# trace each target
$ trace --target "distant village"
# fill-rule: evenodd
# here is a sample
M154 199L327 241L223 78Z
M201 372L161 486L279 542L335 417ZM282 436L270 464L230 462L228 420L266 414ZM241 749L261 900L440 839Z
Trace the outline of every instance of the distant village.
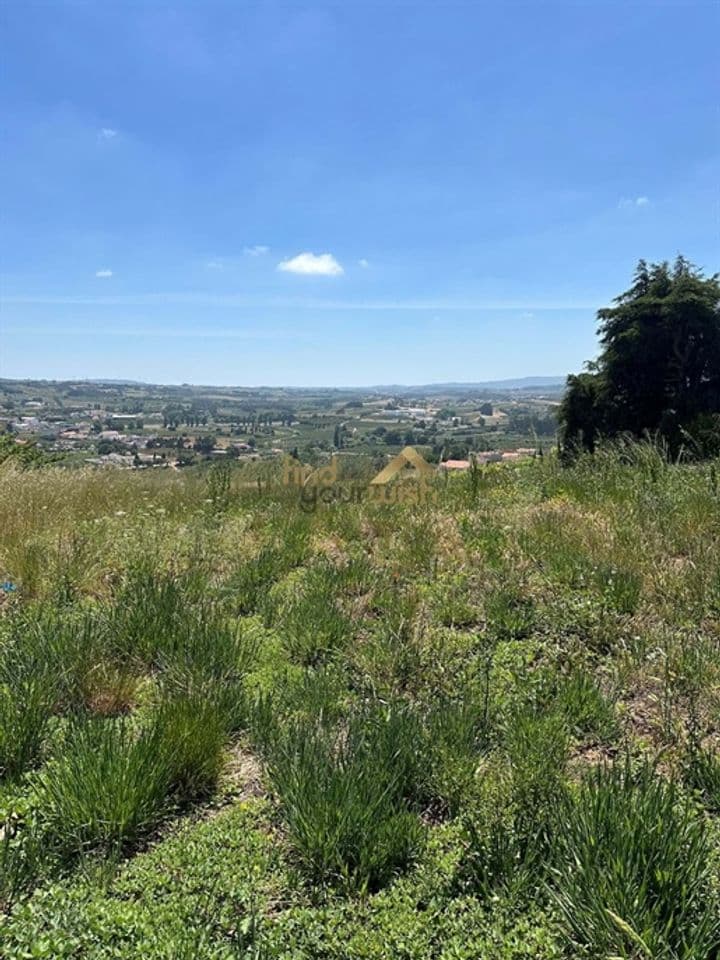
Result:
M54 385L0 381L0 432L20 445L33 445L59 463L134 469L179 469L220 458L241 461L267 460L289 454L311 461L334 452L361 453L386 456L408 445L420 448L425 457L447 471L464 471L474 462L483 464L517 460L533 456L555 440L555 397L507 396L491 399L475 396L403 397L347 392L239 391L208 395L190 387L178 397L176 388L107 387L92 385ZM91 403L77 404L76 394L85 392Z

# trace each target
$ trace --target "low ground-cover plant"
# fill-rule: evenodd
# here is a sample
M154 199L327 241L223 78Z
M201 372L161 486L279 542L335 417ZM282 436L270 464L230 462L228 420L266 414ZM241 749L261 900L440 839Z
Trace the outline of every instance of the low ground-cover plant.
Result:
M0 938L3 960L18 960L30 956L52 960L79 958L86 960L107 960L113 958L156 960L269 960L278 953L266 951L260 941L263 925L259 912L283 877L264 804L236 804L213 818L187 819L162 842L153 844L103 874L103 883L93 882L90 867L82 874L35 890L34 895L17 902L9 915L0 915Z
M34 803L21 793L7 790L0 800L0 914L11 909L15 902L28 895L43 876L49 874L54 866L54 851L48 847L47 841L38 825L38 810Z

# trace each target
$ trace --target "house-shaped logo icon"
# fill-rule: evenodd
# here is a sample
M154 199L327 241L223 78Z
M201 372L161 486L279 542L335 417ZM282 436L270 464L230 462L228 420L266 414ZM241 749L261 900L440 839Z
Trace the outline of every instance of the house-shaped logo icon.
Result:
M370 486L380 486L388 483L395 478L402 474L421 479L428 477L434 473L433 467L411 446L407 446L390 461L370 482Z
M384 467L369 483L342 479L339 475L339 457L333 456L328 465L314 469L289 456L283 461L282 484L298 490L301 509L308 511L315 510L318 504L360 503L367 497L378 503L391 504L426 502L433 495L431 479L435 474L435 469L413 447L407 446ZM416 481L405 483L405 479Z

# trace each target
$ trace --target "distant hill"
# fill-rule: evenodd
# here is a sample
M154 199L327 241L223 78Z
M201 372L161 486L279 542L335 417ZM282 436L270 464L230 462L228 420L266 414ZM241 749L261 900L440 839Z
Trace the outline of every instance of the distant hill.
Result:
M148 386L148 382L128 379L90 378L81 382L103 385L120 386Z
M461 391L507 391L541 389L547 389L556 390L564 387L566 378L562 376L527 376L527 377L475 382L450 382L415 385L378 385L368 389L380 392L406 392L441 393Z
M365 391L385 394L389 393L440 394L460 392L504 392L538 390L554 392L564 389L566 377L562 376L526 376L526 377L473 382L448 382L424 384L387 384L359 387L330 386L320 387L272 387L259 385L248 387L239 385L159 384L129 379L87 378L79 380L37 380L0 378L0 383L21 384L28 387L46 385L92 385L98 387L120 387L157 388L175 391L185 388L198 391L209 390L235 391L276 391L299 392L323 390L355 393Z

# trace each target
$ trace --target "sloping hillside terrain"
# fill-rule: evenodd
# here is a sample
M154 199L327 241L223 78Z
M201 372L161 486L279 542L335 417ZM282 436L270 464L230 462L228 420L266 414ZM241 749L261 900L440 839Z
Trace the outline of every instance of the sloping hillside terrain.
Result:
M601 957L708 960L720 944L720 463L670 464L653 446L620 444L563 469L553 456L434 479L428 498L305 504L278 482L243 483L236 472L111 471L1 468L0 508L0 955L10 958L395 958L444 960Z

